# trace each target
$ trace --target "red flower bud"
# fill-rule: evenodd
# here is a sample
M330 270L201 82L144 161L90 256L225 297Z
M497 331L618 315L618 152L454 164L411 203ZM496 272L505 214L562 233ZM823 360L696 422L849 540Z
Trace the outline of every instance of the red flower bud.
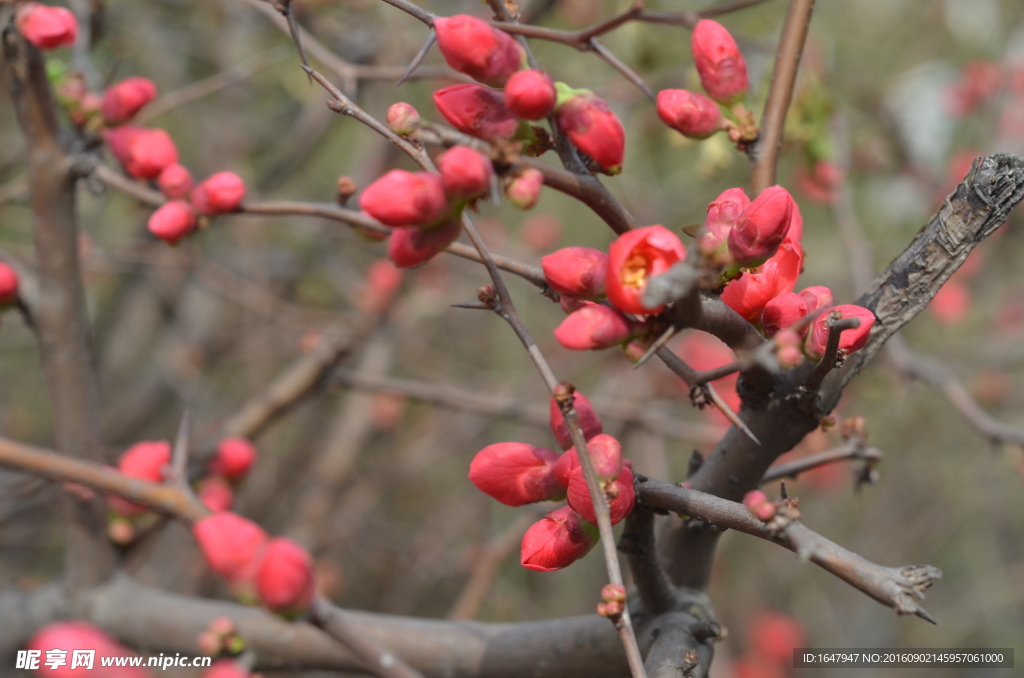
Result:
M380 259L373 262L367 270L365 284L359 299L360 308L369 313L382 313L390 306L403 278L403 272L387 259Z
M971 298L970 290L963 284L955 280L949 280L939 289L927 307L928 311L937 322L946 325L951 325L961 322L966 318L970 308Z
M808 314L807 302L799 295L792 293L784 293L774 298L767 303L762 314L761 323L765 336L772 337L780 330L789 327Z
M567 247L541 258L545 278L552 289L567 297L590 298L598 298L605 295L605 278L607 270L607 255L599 250L583 247Z
M495 87L502 87L510 76L523 66L524 51L514 38L479 19L468 15L457 15L450 17L439 17L434 19L433 25L437 35L438 46L450 67L479 81Z
M596 298L604 296L604 278L608 268L608 256L603 252L587 247L567 247L541 258L541 265L544 269L544 277L553 290L568 297Z
M761 612L751 621L748 635L753 653L760 661L773 663L779 666L789 666L792 660L794 648L805 647L805 634L799 621L789 616L771 612Z
M15 269L6 263L0 260L0 308L11 304L18 300L19 293L19 277Z
M744 95L748 88L747 67L743 56L730 33L720 24L712 20L704 20L698 21L692 36L692 51L696 67L700 75L702 85L712 99L724 104L734 103Z
M744 496L743 503L745 507L761 521L766 522L772 519L775 515L777 510L774 504L770 501L765 493L759 490L754 490L749 492Z
M829 288L822 286L810 286L800 291L799 295L807 304L809 313L817 310L830 308L833 304L833 297Z
M234 499L234 493L228 482L222 477L214 474L199 481L197 494L201 503L214 513L218 513L231 510Z
M399 228L394 230L389 239L388 246L388 258L399 268L410 268L424 263L446 248L457 239L461 231L461 220L453 219L438 226L430 228Z
M610 435L601 433L587 439L587 448L595 467L598 477L603 480L614 480L619 476L623 467L622 449L619 441ZM556 480L562 485L567 487L573 471L581 466L576 448L572 447L559 458L555 468Z
M752 268L762 264L775 254L789 230L792 219L794 202L788 191L779 186L772 186L762 192L741 214L736 224L729 232L728 243L730 253L737 264L743 268Z
M191 205L181 200L173 200L159 207L150 217L147 225L148 229L153 235L169 244L174 245L197 228L197 219L195 211Z
M573 90L563 83L557 83L558 101L556 109L556 116L559 127L579 150L583 151L610 174L621 173L624 156L625 134L622 124L606 103L589 90Z
M664 307L647 308L642 304L641 299L649 278L666 272L673 264L686 258L686 250L677 236L660 224L632 230L622 235L609 246L608 270L606 285L609 300L622 311L635 314L653 314L661 311Z
M521 547L521 565L529 569L541 572L551 572L566 567L584 556L597 541L597 536L593 525L586 524L577 512L566 506L549 513L542 519L530 527L524 535Z
M140 109L155 98L157 94L157 88L151 80L143 77L133 76L107 88L104 93L101 106L101 111L105 122L110 125L118 125L126 122L134 117Z
M728 234L738 221L741 215L752 203L742 188L732 188L723 192L712 202L708 205L703 229L704 233L714 238L716 246L727 242Z
M77 36L78 26L76 17L71 11L62 7L52 7L36 2L29 2L19 7L16 13L16 24L19 31L28 42L41 49L47 50L63 46L73 45Z
M291 616L303 612L312 604L316 591L311 556L306 550L287 538L276 538L269 541L262 559L257 578L258 593L261 601L269 610Z
M801 348L802 341L801 335L794 331L789 329L782 329L773 336L776 347L776 358L783 369L788 369L797 365L803 360L803 354Z
M808 357L816 361L821 359L826 348L831 324L829 320L835 312L840 312L842 318L848 318L855 317L860 319L860 324L857 328L845 330L840 334L839 348L844 350L849 354L862 348L868 341L870 330L875 321L875 316L870 310L854 305L839 305L818 317L813 323L805 341L805 352Z
M226 580L237 593L251 596L255 594L256 578L262 556L268 542L268 535L259 525L232 512L222 512L199 520L193 524L192 531L207 563L211 569Z
M685 90L671 89L660 91L657 96L656 105L657 112L664 123L688 137L696 139L705 139L723 128L724 120L718 105L703 95Z
M450 210L441 177L435 174L423 172L409 172L402 170L391 170L366 188L359 199L359 206L374 218L386 225L394 227L423 226L432 224L442 218Z
M127 666L113 666L103 668L103 659L115 657L136 657L133 652L96 627L81 621L64 621L47 625L38 630L25 645L26 650L41 651L40 666L34 673L59 678L74 678L83 674L89 675L90 671L82 666L72 667L74 650L96 650L92 666L96 676L100 674L104 678L148 678L150 674L142 668ZM47 652L51 650L63 650L68 653L63 657L65 664L51 670L47 663Z
M613 525L618 523L632 511L635 501L634 477L629 467L623 466L617 479L606 484L605 495L610 497L609 507L611 521ZM582 471L582 466L572 471L567 489L568 504L586 520L596 524L597 519L587 484Z
M507 108L518 117L534 121L542 120L553 112L557 98L555 87L550 77L542 71L527 69L518 72L511 76L504 89L504 101Z
M250 441L243 438L231 437L220 440L216 453L210 462L210 472L219 475L232 482L236 482L246 475L256 459L256 450Z
M511 139L517 132L520 122L505 106L502 94L481 85L467 84L455 85L436 91L433 96L436 107L450 124L462 133L489 141L497 139Z
M592 304L577 310L564 319L554 331L554 336L563 347L572 350L600 350L621 344L633 336L636 332L634 324L619 311L610 307L597 304Z
M192 191L191 198L192 203L200 213L207 215L213 215L232 212L237 210L246 194L246 184L236 173L225 171L214 174L202 182Z
M437 166L441 176L444 189L449 198L467 200L481 196L489 191L493 174L493 169L490 159L477 150L464 146L455 146L438 157Z
M386 121L389 128L392 132L401 136L406 136L413 133L416 129L421 119L417 109L410 104L405 102L397 102L389 107L386 114Z
M531 168L524 169L508 183L505 189L506 196L515 207L525 210L532 209L539 199L544 180L543 174L538 170Z
M585 440L589 440L595 436L603 433L603 426L590 401L583 393L577 390L574 394L574 406ZM552 397L550 401L549 412L550 426L561 448L567 450L573 447L572 439L557 400ZM567 483L567 478L562 484L564 487Z
M519 506L552 498L560 489L554 475L554 468L559 456L553 451L518 442L507 442L489 445L478 452L471 463L468 477L480 490L506 505Z
M194 185L194 181L192 176L188 169L179 164L172 164L163 169L159 175L157 180L159 188L167 197L174 199L183 199L188 196Z
M787 239L779 248L775 255L762 266L760 272L744 272L741 277L730 282L722 292L721 298L724 303L752 323L758 321L767 303L773 298L781 294L792 291L802 268L803 253L801 247Z
M178 153L173 141L165 130L124 126L105 132L105 137L110 147L111 151L130 175L139 178L151 179L157 177L163 169L178 162Z
M164 467L170 464L171 454L171 445L165 441L145 441L133 445L121 455L118 465L118 470L127 476L154 483L162 483L164 479L163 471ZM127 500L119 496L113 495L108 495L107 500L110 510L117 515L129 518L142 514L148 509L144 506Z

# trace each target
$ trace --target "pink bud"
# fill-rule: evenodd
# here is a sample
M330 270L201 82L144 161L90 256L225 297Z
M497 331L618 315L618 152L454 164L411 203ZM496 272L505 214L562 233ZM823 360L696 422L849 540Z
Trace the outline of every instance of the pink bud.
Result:
M744 272L741 277L730 282L722 292L721 299L727 305L750 322L757 322L768 302L780 294L792 291L802 268L803 252L799 244L792 242L787 239L779 248L775 255L766 262L758 273Z
M156 237L172 245L176 244L183 238L196 229L197 225L197 219L195 211L189 203L181 200L173 200L166 203L159 208L150 216L147 226L149 231Z
M228 482L222 476L212 475L199 481L197 494L201 503L214 513L228 511L232 508L234 500L234 493Z
M453 219L435 227L427 228L398 228L394 230L389 239L388 246L388 258L399 268L410 268L424 263L446 248L457 239L461 231L461 222L457 219Z
M402 170L391 170L366 188L359 199L359 206L373 217L386 225L394 227L423 226L435 223L447 214L449 207L441 177L435 174L423 172L409 172Z
M845 350L848 354L860 349L867 343L871 328L875 321L875 316L870 310L854 305L839 305L820 316L814 321L806 339L805 352L808 357L816 361L823 357L826 347L831 324L829 320L835 312L841 313L841 318L848 318L855 317L860 319L860 326L853 329L844 330L840 335L839 348Z
M105 122L110 125L118 125L126 122L133 118L138 112L142 108L157 96L157 88L152 81L143 77L133 76L107 88L104 93L101 106L101 111Z
M723 192L712 202L708 206L702 234L700 240L701 251L711 255L725 246L728 240L729 233L736 224L744 210L752 203L742 188L732 188Z
M148 179L156 178L163 169L178 162L178 153L173 141L165 130L125 126L117 128L105 134L111 150L124 167L127 173L134 177Z
M525 245L531 250L538 253L547 251L559 243L562 237L562 230L561 223L558 218L548 214L537 214L527 218L523 223L519 233L520 238Z
M598 477L603 480L613 480L619 476L623 467L622 448L618 440L607 434L601 433L587 440L587 448L596 470ZM569 459L566 463L569 467L568 472L569 480L573 470L580 465L578 453L573 446L559 459L559 463L563 459ZM556 467L556 476L563 475Z
M554 336L563 347L572 350L600 350L621 344L635 334L634 324L620 312L607 306L596 304L579 309L565 318L554 332Z
M15 269L6 263L0 260L0 308L7 306L17 301L19 294L19 277Z
M212 665L202 673L200 678L249 678L253 675L247 670L237 661L233 659L225 658L212 663Z
M538 169L528 168L523 170L508 183L505 189L506 196L515 207L525 210L532 209L539 199L544 180L543 174Z
M736 224L729 232L728 243L730 253L738 265L743 268L752 268L762 264L774 255L788 232L792 218L794 202L788 191L779 186L772 186L765 190L743 211Z
M406 136L412 134L416 129L421 119L417 109L410 104L405 102L397 102L389 107L386 114L386 121L390 130L396 134L402 136Z
M30 2L20 6L16 13L16 26L25 39L40 49L48 50L63 46L73 45L77 36L78 26L76 17L71 11L62 7L52 7L36 2Z
M693 33L691 46L696 68L700 75L702 85L712 99L724 104L731 104L742 98L748 88L747 67L743 56L730 33L720 24L712 20L704 20L698 22Z
M763 661L778 666L788 666L793 657L793 649L806 646L806 636L800 622L794 618L786 615L766 611L756 615L749 624L748 637L754 655Z
M257 575L258 592L261 601L269 610L291 616L303 612L311 605L316 594L311 555L296 543L286 538L276 538L269 541Z
M174 199L183 199L188 196L194 185L194 181L192 176L188 169L179 164L172 164L163 169L159 175L157 180L159 188L167 197Z
M542 71L527 69L518 72L511 76L505 87L504 94L504 101L507 108L518 117L534 121L542 120L553 112L557 97L555 87L550 77Z
M631 230L620 236L608 248L608 271L606 279L606 289L609 300L619 309L627 313L640 314L652 314L660 312L664 307L646 308L641 300L648 281L652 277L664 273L674 264L685 259L687 251L677 236L660 224Z
M550 287L564 296L585 298L598 298L604 296L607 267L607 255L599 250L583 247L568 247L541 258L541 262L545 277Z
M371 313L382 313L389 307L393 300L403 279L403 272L387 259L378 259L367 268L365 284L359 299L359 305L362 310Z
M198 645L200 652L204 655L213 657L220 653L222 646L222 641L215 635L205 630L198 638ZM221 662L215 662L218 664Z
M936 321L944 325L950 325L960 323L966 318L970 308L971 298L970 290L963 284L955 280L949 280L939 289L927 307L928 311Z
M625 134L622 124L605 102L589 90L573 90L563 83L557 83L558 99L556 110L556 118L560 128L574 145L589 156L610 174L621 173L624 156Z
M817 310L830 308L833 304L833 297L829 288L822 286L810 286L800 291L799 295L807 304L809 314Z
M25 646L27 650L41 651L39 675L53 676L55 678L74 678L82 674L89 675L89 671L80 667L71 670L72 652L77 649L96 650L93 665L95 674L104 678L149 678L148 672L141 668L129 666L113 666L100 668L104 664L103 660L115 657L136 657L136 655L97 627L82 621L65 621L50 624L41 628L31 637ZM67 652L65 664L53 670L46 666L47 652L53 650L63 650Z
M191 198L193 204L200 213L207 215L213 215L232 212L238 210L246 193L246 184L236 173L225 171L214 174L202 182L192 191Z
M492 87L502 87L512 74L522 67L524 59L524 51L514 38L479 19L468 15L457 15L450 17L439 17L434 19L433 25L437 35L438 46L450 67Z
M792 293L784 293L774 298L767 303L762 314L761 322L765 337L772 337L780 330L789 327L807 315L808 310L806 301L799 295Z
M554 473L554 466L559 457L553 451L518 442L507 442L489 445L478 452L471 463L468 477L479 489L505 505L519 506L552 498L560 491Z
M521 565L529 569L541 572L549 572L564 568L583 557L598 540L593 526L586 524L577 512L566 506L549 513L542 519L530 527L524 535L521 547Z
M801 350L801 335L794 331L789 329L782 329L776 333L773 338L776 346L776 358L783 369L788 369L794 367L800 363L803 358L803 354Z
M438 157L437 164L445 191L449 198L467 200L479 197L489 191L493 174L493 169L490 159L477 150L464 146L455 146Z
M511 139L517 132L520 122L505 106L502 94L481 85L467 83L455 85L436 91L433 96L436 107L450 124L462 133L489 141L497 139Z
M210 462L210 472L219 475L232 482L236 482L246 475L251 467L255 463L257 454L255 448L250 441L243 438L231 437L220 440L216 453Z
M268 537L265 531L257 524L232 512L221 512L199 520L193 524L192 531L207 563L211 569L230 583L236 592L251 595L255 593L255 582L261 558L268 542Z
M623 466L618 478L607 485L605 492L611 498L609 504L611 524L617 524L631 512L635 503L634 477L629 467ZM567 490L567 497L569 505L588 521L596 524L597 519L587 484L581 467L572 471Z
M762 504L769 501L767 496L762 490L754 490L746 493L743 499L743 504L749 510L753 511Z
M118 468L125 475L155 483L161 483L164 479L163 468L170 464L172 450L169 441L145 441L137 443L124 452L119 459Z
M603 426L590 401L583 393L577 390L574 394L574 406L585 440L589 440L595 436L603 433ZM573 447L573 442L557 400L551 397L549 408L549 416L551 429L562 449L567 450ZM567 483L567 478L564 482L560 481L564 487Z
M685 90L671 89L658 92L656 103L657 112L664 123L688 137L696 139L705 139L723 128L724 122L721 112L717 104L703 95Z

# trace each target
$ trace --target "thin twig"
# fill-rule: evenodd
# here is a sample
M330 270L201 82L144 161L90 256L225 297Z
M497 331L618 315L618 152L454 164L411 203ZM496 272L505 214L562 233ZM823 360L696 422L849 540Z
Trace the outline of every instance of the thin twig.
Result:
M850 441L831 449L809 455L805 457L770 467L760 481L760 485L786 478L797 478L800 474L825 465L841 461L852 460L867 460L877 462L883 457L881 451L873 447L865 447L860 441Z
M785 119L793 94L799 64L809 28L814 0L791 0L777 52L772 80L761 123L760 135L754 148L754 160L751 173L752 188L754 196L775 183L776 169L783 136Z
M423 678L422 674L411 666L400 657L372 640L368 635L359 632L356 628L356 622L344 611L334 606L324 598L316 598L311 609L311 621L325 632L348 648L365 663L368 671L379 678Z
M806 382L806 388L809 393L816 393L827 375L833 370L841 366L840 352L839 345L842 332L851 329L857 329L860 325L860 319L855 317L847 318L835 318L840 313L834 312L825 349L821 359L813 369Z

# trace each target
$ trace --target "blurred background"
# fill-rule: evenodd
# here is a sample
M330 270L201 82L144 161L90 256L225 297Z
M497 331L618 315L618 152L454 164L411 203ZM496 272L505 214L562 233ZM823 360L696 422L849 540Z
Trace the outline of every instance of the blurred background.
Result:
M509 327L489 313L451 308L488 282L482 266L446 255L388 281L385 244L370 242L342 224L314 217L226 216L173 249L145 232L149 210L121 193L83 184L80 194L81 245L102 391L103 435L111 460L139 440L171 439L185 407L196 416L196 441L210 448L228 417L297 360L333 336L347 336L337 364L313 393L255 435L260 461L238 492L235 510L309 546L317 558L321 589L342 606L397 614L516 621L593 612L606 576L598 554L549 575L524 570L517 562L519 535L544 511L501 507L465 479L472 455L491 442L515 440L552 448L545 389ZM788 675L765 656L787 647L1013 647L1024 663L1024 464L1018 447L990 444L935 388L910 379L882 356L852 386L835 414L866 417L868 443L883 450L879 481L854 491L854 464L837 464L786 483L810 528L884 566L932 563L945 573L924 604L939 625L898 616L827 573L766 542L730 532L722 540L711 596L729 636L716 646L715 678ZM805 217L805 270L798 286L828 285L843 304L907 245L978 154L1024 151L1024 5L1014 0L849 0L817 3L778 177L794 194ZM244 176L252 199L330 202L340 175L363 187L388 169L412 164L375 133L326 109L324 91L309 83L270 6L257 0L107 2L93 63L103 83L138 74L156 81L162 96L142 112L142 124L167 128L196 179L227 169ZM945 364L994 418L1024 426L1024 224L1018 214L971 257L931 306L902 332L909 349ZM537 59L555 79L596 90L622 119L628 132L625 172L603 182L645 224L661 223L675 231L702 221L706 205L726 188L748 185L748 162L722 135L696 143L665 127L643 94L593 55L534 40ZM641 474L682 482L692 450L709 451L723 431L720 415L693 410L679 381L655 361L635 371L619 351L580 353L563 350L551 335L564 313L527 283L508 275L515 301L557 374L586 393ZM343 61L315 65L379 119L394 101L409 101L428 119L439 120L430 93L453 80L436 76L393 85L427 35L422 23L374 0L296 0L297 21ZM0 586L33 587L60 575L62 538L57 485L0 470ZM491 251L537 264L543 254L571 244L605 249L614 234L584 206L548 189L531 213L483 203L477 222ZM17 313L7 312L0 327L0 435L42 445L51 444L48 399L33 336ZM687 29L631 22L603 38L604 43L655 89L697 87ZM128 552L128 567L139 579L171 590L204 595L226 595L203 565L185 528L159 521ZM0 255L25 264L33 259L23 138L5 102L0 117ZM750 66L753 111L762 107L786 2L772 0L718 19L737 36ZM625 10L629 4L592 0L536 0L524 10L548 27L578 28ZM698 367L725 363L722 348L691 334L676 344ZM479 2L420 2L436 14L485 13ZM790 457L826 449L841 440L834 431L813 433ZM651 10L701 10L717 3L650 1ZM803 675L882 676L885 671L818 669ZM968 676L972 671L900 670L897 675ZM435 48L423 67L428 75L445 69ZM866 244L870 263L851 255L851 245ZM388 66L382 79L365 65Z

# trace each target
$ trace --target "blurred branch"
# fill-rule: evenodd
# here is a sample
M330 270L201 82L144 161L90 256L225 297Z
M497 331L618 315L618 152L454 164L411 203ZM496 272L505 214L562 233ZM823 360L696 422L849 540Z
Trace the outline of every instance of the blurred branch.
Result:
M650 508L671 511L707 522L719 528L729 528L774 542L800 555L802 559L811 561L900 614L914 614L928 621L934 622L918 601L925 599L923 592L941 577L941 571L931 566L884 567L871 562L847 550L812 531L801 523L794 521L775 531L753 516L742 504L701 492L638 476L637 499Z
M873 447L865 447L861 441L852 440L834 448L813 454L788 462L775 465L769 468L760 481L761 485L777 480L788 478L794 478L807 471L832 463L849 460L865 460L877 462L883 457L881 451Z
M753 148L753 163L751 171L752 191L755 196L776 182L776 169L783 139L785 119L792 98L801 57L809 29L814 0L791 0L777 51L773 76L761 122L760 135Z
M318 598L314 603L311 610L311 620L329 635L340 642L356 654L365 664L369 672L381 678L423 678L422 674L407 664L404 660L359 631L355 631L355 622L348 613L335 607L323 598Z
M491 541L482 547L481 552L475 557L471 575L448 615L448 619L457 620L473 619L476 615L494 584L499 567L519 546L524 534L534 521L540 517L537 511L523 511L517 519Z
M79 239L76 210L75 181L72 164L62 145L55 101L48 79L42 54L10 26L2 28L4 67L17 119L28 144L29 185L38 290L32 315L50 398L55 447L68 456L103 461L98 429L99 419L98 393L79 258ZM75 592L106 580L114 565L114 552L104 533L93 528L106 517L102 501L68 498L69 520L66 545L66 558L69 586Z

